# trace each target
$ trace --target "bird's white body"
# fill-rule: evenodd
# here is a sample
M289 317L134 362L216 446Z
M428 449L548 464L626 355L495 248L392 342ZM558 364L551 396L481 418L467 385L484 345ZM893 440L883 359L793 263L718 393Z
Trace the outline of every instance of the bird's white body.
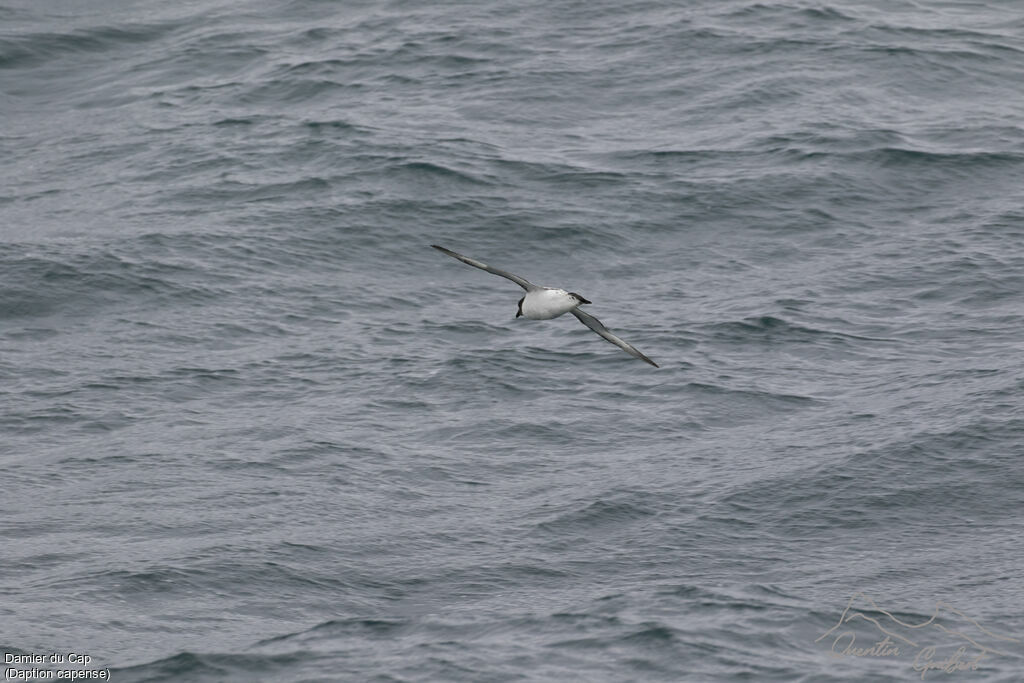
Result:
M522 315L527 318L539 320L556 318L574 309L580 305L580 300L563 289L551 288L542 288L527 293L523 299L521 306Z

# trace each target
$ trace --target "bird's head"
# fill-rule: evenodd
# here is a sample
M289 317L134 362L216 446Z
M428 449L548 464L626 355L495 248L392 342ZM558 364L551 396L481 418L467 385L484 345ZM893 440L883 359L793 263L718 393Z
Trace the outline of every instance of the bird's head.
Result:
M578 304L591 304L592 302L584 298L580 295L571 291L568 296L572 297Z

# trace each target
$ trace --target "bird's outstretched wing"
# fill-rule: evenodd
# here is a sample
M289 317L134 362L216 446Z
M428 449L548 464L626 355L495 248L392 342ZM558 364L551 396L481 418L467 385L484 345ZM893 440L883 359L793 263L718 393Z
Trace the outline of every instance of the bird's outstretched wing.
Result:
M434 248L469 265L508 279L516 283L528 292L540 289L542 288L531 283L523 278L508 272L490 266L474 259L467 257L445 248L437 245L430 245Z
M631 355L648 363L655 367L659 367L656 363L642 353L630 344L613 334L596 318L582 311L577 308L570 311L573 315L589 328L608 341L618 346Z

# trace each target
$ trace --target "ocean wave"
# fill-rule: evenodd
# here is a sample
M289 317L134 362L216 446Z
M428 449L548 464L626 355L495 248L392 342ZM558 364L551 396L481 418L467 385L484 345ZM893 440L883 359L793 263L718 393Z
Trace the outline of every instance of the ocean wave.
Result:
M728 518L749 520L776 533L816 534L826 529L882 528L892 524L933 524L942 519L957 523L964 518L995 523L1006 519L1008 498L1020 499L1019 491L1024 491L1024 481L1013 465L1013 455L1006 448L1024 425L1020 420L981 419L944 431L917 431L906 438L882 445L845 449L850 452L799 470L742 485L716 502L709 514L728 525Z
M66 32L29 32L13 37L9 35L0 38L0 69L12 69L36 66L53 60L89 54L113 52L156 41L181 27L182 22L167 22L165 23L98 26L72 29Z
M71 258L59 253L45 254L35 253L17 258L6 257L0 261L0 274L10 283L0 291L0 318L11 319L47 316L59 310L88 316L97 307L127 300L153 297L192 301L207 300L217 294L214 289L192 281L184 275L193 271L190 267L151 261L141 262L109 251L84 254Z
M559 513L554 518L537 524L539 530L560 535L568 533L582 533L586 530L588 534L606 532L615 528L636 523L657 513L641 505L622 500L608 500L601 499L591 502L578 502L576 509Z
M852 350L858 349L866 342L889 342L890 340L871 337L790 322L783 318L771 315L762 315L738 321L708 323L702 326L703 331L720 343L759 343L777 345L808 343L813 344L827 344L836 348L846 347Z

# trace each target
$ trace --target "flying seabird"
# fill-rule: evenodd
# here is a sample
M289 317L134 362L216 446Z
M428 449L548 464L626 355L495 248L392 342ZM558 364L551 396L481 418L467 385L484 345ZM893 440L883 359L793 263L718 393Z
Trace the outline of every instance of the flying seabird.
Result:
M508 272L490 266L437 245L430 245L434 248L469 265L508 279L516 283L526 291L526 295L519 300L516 317L524 316L531 319L552 319L569 312L590 329L608 341L618 346L631 355L657 367L658 365L630 344L613 334L596 318L577 308L582 304L592 303L576 293L557 288L537 286L523 278Z

